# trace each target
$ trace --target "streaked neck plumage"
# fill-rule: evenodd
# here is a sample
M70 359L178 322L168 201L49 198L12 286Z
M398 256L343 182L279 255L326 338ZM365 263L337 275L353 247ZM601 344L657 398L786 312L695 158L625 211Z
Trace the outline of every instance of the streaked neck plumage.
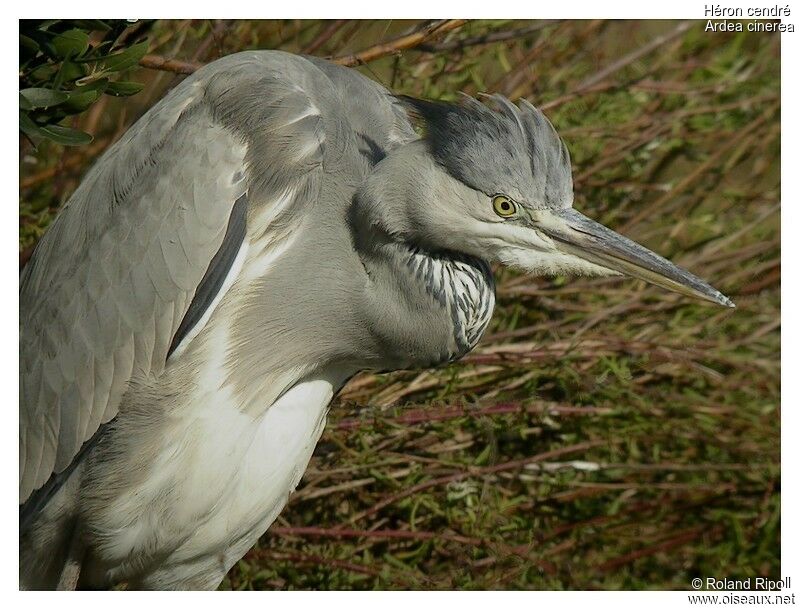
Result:
M405 264L409 274L408 281L422 285L431 300L448 314L452 327L454 346L448 352L448 361L458 359L473 349L483 334L492 316L495 300L495 285L490 266L481 259L449 252L430 253L418 248L398 244L397 256L401 264Z
M420 198L427 187L426 162L410 163L383 173L381 166L394 161L391 157L381 162L355 195L348 217L354 248L369 278L368 300L388 315L371 321L386 351L385 369L427 367L458 359L473 349L487 327L493 311L495 299L493 277L490 266L484 260L447 248L436 248L429 233L422 239L415 236L415 220L407 214L408 198ZM411 143L410 147L422 150L418 143ZM407 161L408 151L400 161Z

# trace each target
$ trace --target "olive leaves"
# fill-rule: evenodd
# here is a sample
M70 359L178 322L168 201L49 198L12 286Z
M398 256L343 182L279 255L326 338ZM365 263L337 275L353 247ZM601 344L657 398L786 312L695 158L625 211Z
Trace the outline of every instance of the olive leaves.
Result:
M67 117L84 112L104 94L115 96L129 96L139 92L144 84L118 80L119 74L136 65L148 50L148 41L133 43L127 41L133 24L124 20L109 21L87 20L22 20L20 24L20 87L19 96L20 130L36 144L45 138L63 145L79 145L91 142L92 138L88 133L59 124Z

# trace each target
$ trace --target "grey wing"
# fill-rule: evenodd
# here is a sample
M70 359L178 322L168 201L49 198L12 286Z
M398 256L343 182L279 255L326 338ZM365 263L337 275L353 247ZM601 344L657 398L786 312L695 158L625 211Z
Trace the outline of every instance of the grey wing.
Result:
M20 505L53 477L67 471L84 445L104 423L113 419L131 378L159 374L167 364L167 358L212 299L236 250L224 236L245 239L241 214L235 215L235 206L256 194L262 207L291 185L308 199L319 186L325 140L324 121L305 92L312 77L299 63L303 59L282 54L244 53L223 59L194 74L153 107L93 168L39 244L20 281ZM258 174L252 170L254 155L267 155L269 161Z

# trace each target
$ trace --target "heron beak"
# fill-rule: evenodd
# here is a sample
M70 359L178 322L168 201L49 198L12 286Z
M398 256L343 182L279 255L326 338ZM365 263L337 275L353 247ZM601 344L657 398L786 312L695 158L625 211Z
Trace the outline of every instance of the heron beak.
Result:
M698 298L731 308L736 306L730 299L701 279L642 246L571 209L552 211L536 223L537 228L550 237L563 251L616 272L641 279L664 288L689 296Z

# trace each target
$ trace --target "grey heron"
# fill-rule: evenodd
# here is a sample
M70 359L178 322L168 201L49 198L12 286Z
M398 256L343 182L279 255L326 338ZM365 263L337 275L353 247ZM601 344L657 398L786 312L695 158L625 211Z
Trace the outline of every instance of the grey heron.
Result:
M123 582L133 588L212 588L269 527L300 480L323 429L330 400L354 373L428 367L456 360L475 347L490 320L495 300L491 264L511 266L532 274L627 275L732 308L733 303L706 282L574 210L570 157L565 145L543 113L523 99L517 105L498 95L449 103L396 96L358 72L319 59L272 51L249 51L222 58L195 72L150 109L92 168L39 243L20 280L20 581L22 588L103 587Z

